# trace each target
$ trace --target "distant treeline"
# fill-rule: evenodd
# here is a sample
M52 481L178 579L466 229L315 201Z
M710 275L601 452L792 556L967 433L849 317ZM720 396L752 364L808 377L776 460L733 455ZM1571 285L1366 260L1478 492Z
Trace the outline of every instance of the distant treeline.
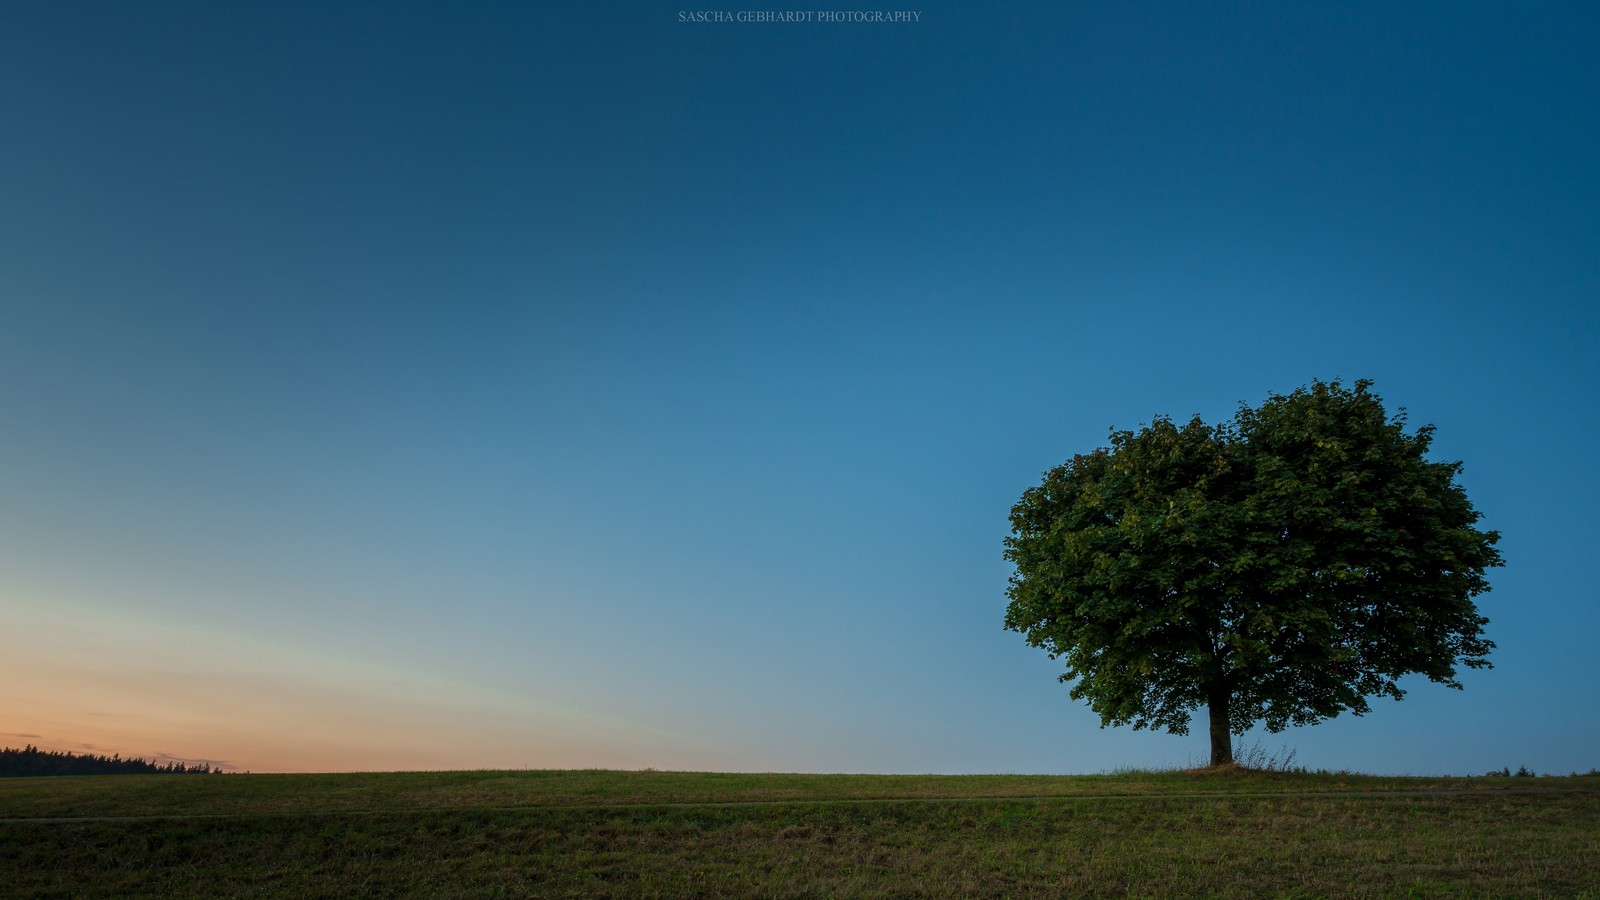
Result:
M0 751L0 777L117 774L213 774L222 771L207 764L172 761L162 764L138 758L122 759L119 754L110 756L54 751L44 751L30 745L20 749L6 748Z

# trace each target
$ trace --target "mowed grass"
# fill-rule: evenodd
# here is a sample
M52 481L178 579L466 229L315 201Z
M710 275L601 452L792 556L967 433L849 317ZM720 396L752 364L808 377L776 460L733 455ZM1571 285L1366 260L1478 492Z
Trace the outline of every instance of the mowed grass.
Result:
M781 897L972 896L1600 896L1600 778L1398 778L1286 773L1139 773L1077 777L804 775L586 771L524 771L315 775L115 776L0 780L0 892L8 896L768 896Z

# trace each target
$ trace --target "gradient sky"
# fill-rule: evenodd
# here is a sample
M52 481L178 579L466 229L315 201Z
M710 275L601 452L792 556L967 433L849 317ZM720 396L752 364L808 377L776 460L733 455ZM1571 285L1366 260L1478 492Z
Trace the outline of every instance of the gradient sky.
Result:
M1242 738L1313 767L1424 775L1517 766L1559 774L1600 765L1597 413L1600 364L1600 8L1591 3L1112 3L920 4L917 23L694 23L665 3L13 2L0 20L0 743L210 761L249 771L510 767L917 772L1083 772L1204 762L1206 736L1106 729L1054 679L1060 668L1003 627L1009 506L1050 467L1158 414L1216 419L1317 378L1371 378L1388 404L1438 428L1434 458L1464 460L1462 480L1508 560L1481 598L1496 669L1463 674L1463 693L1414 679L1406 700L1314 727Z

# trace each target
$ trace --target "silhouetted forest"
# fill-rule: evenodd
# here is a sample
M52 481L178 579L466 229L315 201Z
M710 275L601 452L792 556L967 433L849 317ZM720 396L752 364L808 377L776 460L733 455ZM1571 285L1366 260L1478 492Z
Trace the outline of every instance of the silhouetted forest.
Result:
M123 759L118 755L107 756L56 751L44 751L30 745L22 749L6 748L0 751L0 777L120 774L213 774L222 771L207 764L173 761L162 764L138 758Z

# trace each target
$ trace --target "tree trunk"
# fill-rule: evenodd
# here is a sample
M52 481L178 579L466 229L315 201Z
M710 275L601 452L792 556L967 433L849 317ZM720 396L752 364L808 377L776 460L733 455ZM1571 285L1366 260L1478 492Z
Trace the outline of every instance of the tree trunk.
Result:
M1209 710L1211 754L1210 766L1232 765L1234 761L1229 720L1230 693L1224 687L1214 687L1210 690L1208 705Z

